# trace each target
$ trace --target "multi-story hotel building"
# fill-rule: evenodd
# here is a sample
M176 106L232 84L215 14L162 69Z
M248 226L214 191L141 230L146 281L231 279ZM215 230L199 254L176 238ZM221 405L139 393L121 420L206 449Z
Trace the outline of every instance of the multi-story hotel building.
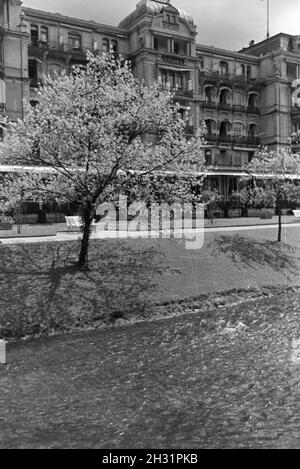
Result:
M191 14L170 4L170 0L141 0L136 7L117 27L43 11L26 8L20 0L1 0L0 7L0 112L5 112L13 119L22 118L24 98L35 104L38 85L43 83L46 76L70 70L73 65L84 63L87 49L97 53L107 52L111 49L132 61L135 76L149 84L156 80L165 88L176 90L176 101L180 103L182 115L188 118L187 132L194 134L204 120L207 127L206 144L204 149L212 180L226 198L235 187L243 164L249 161L260 145L273 149L290 145L295 151L300 150L300 141L296 135L300 127L300 101L297 96L300 91L300 37L281 33L257 43L252 42L240 51L231 51L204 45L198 42L196 27Z

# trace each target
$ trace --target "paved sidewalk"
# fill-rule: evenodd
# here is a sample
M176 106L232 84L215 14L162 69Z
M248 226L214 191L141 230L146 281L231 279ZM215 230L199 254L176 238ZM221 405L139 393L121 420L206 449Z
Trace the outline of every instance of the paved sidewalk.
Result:
M196 229L175 230L172 234L167 230L154 232L144 231L121 231L105 230L91 233L91 239L125 239L129 238L134 239L150 239L164 238L166 239L173 238L177 239L184 238L188 241L193 241L196 234L200 235L204 231L200 228ZM2 238L0 236L0 244L16 244L31 243L71 241L81 239L81 233L77 232L59 231L55 234L47 235L38 235L36 230L36 235L17 236ZM217 232L240 231L254 230L271 229L276 229L276 223L269 224L263 223L259 225L245 225L227 226L225 225L221 226L213 225L203 227L205 232ZM300 222L290 222L282 224L283 229L286 228L300 227Z
M35 225L23 225L19 226L15 225L12 230L0 230L0 243L7 244L28 242L61 241L80 239L80 232L69 232L65 223L59 223L57 224ZM219 218L214 219L212 224L210 220L205 219L204 224L205 230L214 231L234 231L239 228L242 229L271 228L278 224L278 216L273 216L273 219L260 219L259 217ZM128 231L120 231L116 232L112 230L103 230L92 234L92 238L98 239L113 238L124 238L128 237ZM282 222L283 226L288 225L294 226L300 223L300 219L293 216L282 216ZM139 231L135 232L131 231L129 237L133 238L148 237L150 236L148 231ZM169 236L167 232L161 233L157 232L157 237L164 237ZM186 235L195 231L185 230ZM151 234L151 237L156 237L155 235Z

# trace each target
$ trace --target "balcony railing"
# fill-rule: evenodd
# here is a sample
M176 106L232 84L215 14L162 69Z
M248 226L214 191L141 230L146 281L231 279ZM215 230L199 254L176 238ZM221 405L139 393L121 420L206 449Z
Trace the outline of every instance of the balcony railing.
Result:
M203 108L212 109L216 109L217 105L216 103L212 102L204 101L200 101L200 106Z
M175 89L175 92L176 96L181 96L188 97L192 98L193 96L193 90L177 89Z
M259 114L259 108L254 106L248 106L247 108L247 112L250 113L255 114Z
M185 61L183 58L172 55L161 55L161 59L162 61L170 64L184 66Z
M243 83L262 84L264 80L264 79L259 78L255 77L249 77L242 75L235 74L229 73L223 73L223 74L219 71L200 70L199 73L200 78L208 78L213 79L220 80L239 81L237 82Z
M194 126L187 125L186 128L186 133L190 135L194 135Z
M245 110L245 106L241 105L233 104L232 106L232 110L236 112L244 112Z
M230 111L232 110L232 106L231 104L223 103L218 103L217 108L221 110Z
M259 137L249 137L241 136L223 135L223 136L211 134L206 134L205 137L206 142L215 142L219 144L230 144L234 145L251 146L255 146L255 147L260 145L260 141Z

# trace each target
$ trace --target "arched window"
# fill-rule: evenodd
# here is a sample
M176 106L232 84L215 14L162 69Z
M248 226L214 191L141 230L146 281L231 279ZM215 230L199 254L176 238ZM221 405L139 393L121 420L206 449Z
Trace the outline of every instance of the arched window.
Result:
M254 93L250 93L248 99L248 106L251 108L256 108L258 105L258 96Z
M248 137L253 138L255 138L257 134L258 130L258 126L255 124L250 124L248 130Z
M41 42L46 43L48 42L48 28L46 26L42 26L41 29L40 34L40 38Z
M105 38L103 38L102 43L102 52L107 53L109 53L110 50L109 39Z
M209 103L212 103L213 99L213 88L212 86L209 86L205 87L205 101Z
M37 46L38 44L39 37L39 33L38 26L34 24L31 24L30 33L31 43L33 46Z
M234 94L234 105L236 105L241 106L242 104L242 93L240 91L236 91Z
M219 103L222 104L228 104L229 100L229 90L224 88L222 90L221 88L219 99Z
M70 32L68 35L68 44L70 49L80 49L81 47L81 37L79 33L74 32Z

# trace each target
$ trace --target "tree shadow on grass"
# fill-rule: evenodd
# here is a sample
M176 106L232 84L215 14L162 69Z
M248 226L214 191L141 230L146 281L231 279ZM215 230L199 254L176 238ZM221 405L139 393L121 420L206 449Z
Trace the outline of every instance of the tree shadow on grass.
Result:
M298 270L297 262L299 259L296 255L295 249L290 245L267 240L257 240L239 235L223 235L213 240L209 245L211 250L224 255L230 259L238 269L244 269L246 267L254 269L260 267L268 267L277 272L284 272L292 274L296 274Z
M84 272L80 271L76 264L79 248L78 242L32 244L11 246L0 246L1 269L0 274L0 335L20 335L59 330L63 331L99 320L112 323L118 318L132 314L146 314L150 304L149 298L155 289L158 276L162 271L162 256L155 247L146 247L136 243L112 241L91 242L89 257L91 270Z

